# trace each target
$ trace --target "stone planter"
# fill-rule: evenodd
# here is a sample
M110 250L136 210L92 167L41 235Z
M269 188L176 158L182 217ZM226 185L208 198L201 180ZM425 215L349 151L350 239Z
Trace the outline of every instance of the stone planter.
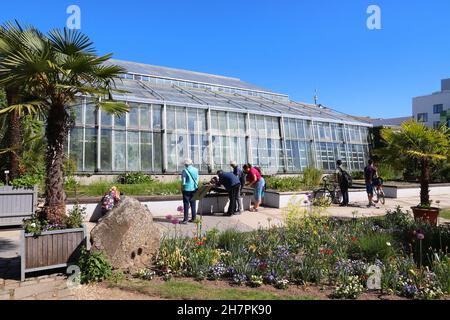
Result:
M414 215L414 219L417 221L423 221L428 223L432 225L437 225L438 221L438 218L440 210L441 209L433 207L429 208L425 208L411 207L412 210Z
M11 186L0 187L0 226L18 226L22 224L23 220L30 217L34 213L37 203L37 187L31 188L15 188Z
M76 262L79 256L79 252L82 247L88 243L87 236L86 225L82 228L61 230L44 232L38 235L30 234L26 234L24 230L21 231L20 245L21 267L21 281L24 281L26 273L59 268L66 267L71 263Z

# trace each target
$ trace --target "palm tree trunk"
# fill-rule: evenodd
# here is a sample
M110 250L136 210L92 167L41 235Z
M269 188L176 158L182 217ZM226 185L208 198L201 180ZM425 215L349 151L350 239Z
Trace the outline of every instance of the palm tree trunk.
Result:
M66 119L66 113L63 105L52 105L49 111L47 122L46 135L48 144L46 154L46 180L45 203L45 211L46 217L51 224L61 224L65 213L65 200L66 196L64 190L64 148L67 136Z
M429 205L430 203L429 196L429 192L430 172L429 162L427 159L423 159L421 165L421 173L420 182L421 188L420 195L421 205Z
M20 142L21 138L20 123L20 119L18 111L14 110L8 114L8 122L7 135L8 147L11 151L9 153L9 177L11 181L19 177L19 164ZM16 105L19 101L17 93L13 90L8 90L6 91L8 106Z

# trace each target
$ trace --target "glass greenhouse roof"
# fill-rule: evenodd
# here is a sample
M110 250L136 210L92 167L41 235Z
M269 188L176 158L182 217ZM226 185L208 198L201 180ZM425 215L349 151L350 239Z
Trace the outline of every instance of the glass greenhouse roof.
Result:
M274 93L272 98L270 91L265 90L269 95L250 96L239 92L226 92L214 90L209 87L187 88L181 86L181 82L167 82L155 83L150 81L138 80L134 79L116 79L116 89L128 91L126 93L118 92L113 95L117 99L132 102L188 106L238 112L246 112L276 116L311 119L316 121L335 122L343 122L358 125L371 126L370 123L360 121L349 115L325 107L291 101L288 96ZM218 86L227 85L248 90L264 90L255 86L242 82L238 79L180 70L122 61L112 60L112 62L125 68L131 73L170 78L182 81L199 81Z

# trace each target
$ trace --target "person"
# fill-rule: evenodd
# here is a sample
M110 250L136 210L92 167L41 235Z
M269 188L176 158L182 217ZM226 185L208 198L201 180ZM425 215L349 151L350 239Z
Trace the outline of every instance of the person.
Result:
M245 184L246 179L245 178L245 174L242 169L238 166L236 161L231 161L230 166L232 167L234 175L239 178L240 183L239 194L237 201L237 212L238 212L242 213L243 211L242 204L243 206L242 199L242 191Z
M198 189L199 179L198 169L194 167L191 159L185 159L185 170L184 168L181 175L182 179L182 190L183 200L184 218L181 224L186 224L189 222L194 222L196 219L196 202L193 198ZM188 221L189 217L189 208L191 209L192 219Z
M254 207L249 210L253 212L257 212L264 196L265 181L261 174L260 170L256 167L252 167L249 163L243 166L243 170L247 177L247 185L254 188Z
M240 186L241 186L239 178L231 172L224 172L220 169L217 173L218 179L212 180L213 183L216 182L215 184L220 186L221 184L225 188L229 195L229 205L227 213L228 216L237 215L241 213L236 212L236 208L237 202L239 195Z
M119 193L119 191L116 186L114 186L106 193L105 193L101 201L102 203L101 207L101 211L102 215L104 215L109 211L113 209L119 203L121 199L120 198L121 193Z
M343 200L340 206L348 206L349 202L349 182L347 178L346 172L344 168L341 160L337 160L336 164L337 166L335 174L336 174L336 180L338 183L342 194Z
M368 199L369 203L367 207L375 206L373 202L374 186L374 181L373 181L377 174L377 169L374 165L373 160L369 159L368 164L364 169L364 174L366 187L366 191L368 196Z

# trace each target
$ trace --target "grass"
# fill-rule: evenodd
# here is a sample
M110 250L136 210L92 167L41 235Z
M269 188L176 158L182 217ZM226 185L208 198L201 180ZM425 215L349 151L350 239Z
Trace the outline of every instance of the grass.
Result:
M181 194L180 183L179 181L165 183L156 181L144 184L118 184L113 182L99 181L100 182L95 182L89 185L81 185L77 186L76 191L73 187L65 189L68 198L75 197L75 193L79 197L90 196L99 197L103 196L105 192L108 192L113 185L117 186L120 192L126 195L138 196L161 195L176 195Z
M440 213L440 217L446 219L450 219L450 209L443 209Z
M280 293L269 292L258 289L242 288L238 287L234 288L220 288L216 286L211 286L189 281L185 281L176 279L172 279L168 281L160 283L142 280L136 281L125 280L118 283L109 283L109 286L116 287L121 289L137 291L141 293L168 299L187 300L315 300L315 297L306 295L292 295Z

